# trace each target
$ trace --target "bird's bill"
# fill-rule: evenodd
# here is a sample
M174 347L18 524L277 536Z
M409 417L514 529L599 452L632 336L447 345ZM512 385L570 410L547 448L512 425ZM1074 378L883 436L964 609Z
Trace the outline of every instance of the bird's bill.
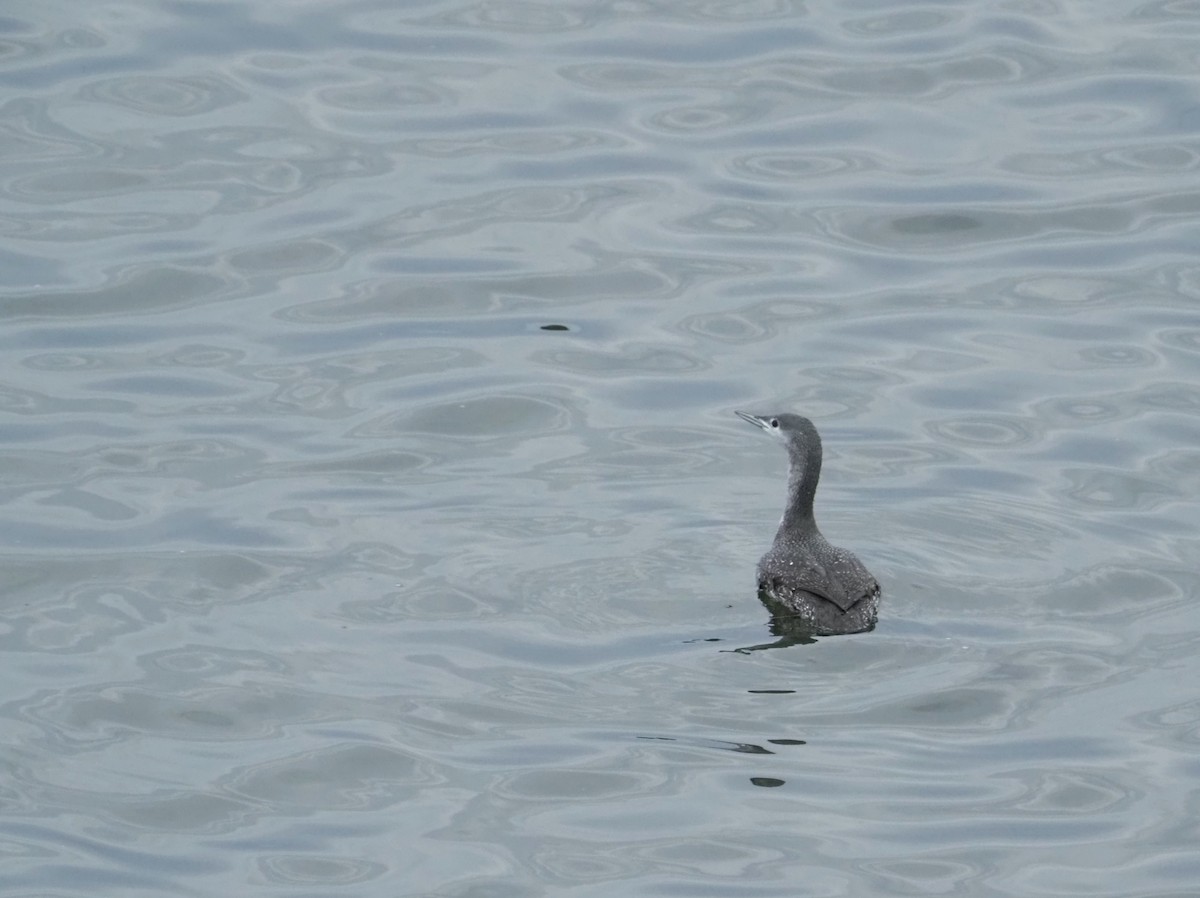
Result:
M770 426L768 420L739 410L735 410L735 414L744 420L764 430L770 430Z

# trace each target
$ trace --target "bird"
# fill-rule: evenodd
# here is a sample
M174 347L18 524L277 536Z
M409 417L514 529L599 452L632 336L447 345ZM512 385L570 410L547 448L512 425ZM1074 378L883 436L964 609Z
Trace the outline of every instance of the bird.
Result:
M773 614L796 618L815 635L835 635L869 631L876 626L881 592L878 581L851 551L831 545L818 529L812 510L822 462L822 444L817 429L809 419L795 414L759 416L736 410L738 416L783 442L789 457L787 504L772 545L758 563L756 571L760 598Z

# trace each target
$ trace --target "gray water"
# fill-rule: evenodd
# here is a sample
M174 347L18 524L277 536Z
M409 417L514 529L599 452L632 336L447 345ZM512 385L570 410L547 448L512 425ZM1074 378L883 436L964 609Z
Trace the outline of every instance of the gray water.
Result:
M5 896L188 895L539 896L1194 896L1200 893L1200 514L1200 8L1189 2L673 2L551 3L181 2L14 5L0 19L0 584L0 890ZM830 540L854 549L885 586L880 626L871 634L804 641L772 625L754 593L753 570L781 512L785 455L731 413L734 408L812 416L827 446L817 513Z

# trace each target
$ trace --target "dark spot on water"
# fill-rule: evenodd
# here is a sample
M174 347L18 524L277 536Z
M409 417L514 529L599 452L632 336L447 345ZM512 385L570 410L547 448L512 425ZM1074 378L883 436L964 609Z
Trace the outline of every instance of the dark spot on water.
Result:
M548 324L541 326L541 329L547 331L569 331L570 329L568 326L560 324Z
M747 693L754 694L795 694L796 690L784 689L750 689Z
M785 785L785 780L769 777L750 777L751 784L761 787L772 788Z
M805 740L791 739L769 739L768 742L777 745L803 745L807 744Z

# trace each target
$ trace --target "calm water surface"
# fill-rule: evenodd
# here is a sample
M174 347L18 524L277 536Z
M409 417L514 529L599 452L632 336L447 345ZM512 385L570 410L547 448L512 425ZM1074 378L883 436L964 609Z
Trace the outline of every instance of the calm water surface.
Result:
M1200 6L1185 2L884 3L880 2L136 2L16 5L0 16L0 538L4 553L0 615L0 888L6 896L186 895L545 896L1193 896L1200 892L1200 514ZM829 537L855 549L886 586L880 626L868 635L804 641L772 627L753 591L753 564L770 539L781 505L785 456L731 412L804 411L825 435L826 473L817 509Z

